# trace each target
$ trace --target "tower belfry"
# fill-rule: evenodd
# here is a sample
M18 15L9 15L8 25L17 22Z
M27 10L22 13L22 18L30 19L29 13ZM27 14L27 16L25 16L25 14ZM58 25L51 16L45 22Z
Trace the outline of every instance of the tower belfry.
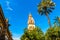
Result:
M11 34L8 27L9 26L8 21L9 20L5 19L2 9L1 4L0 7L0 40L12 40L12 36L9 34Z
M35 27L35 22L30 12L28 20L28 30L33 30Z

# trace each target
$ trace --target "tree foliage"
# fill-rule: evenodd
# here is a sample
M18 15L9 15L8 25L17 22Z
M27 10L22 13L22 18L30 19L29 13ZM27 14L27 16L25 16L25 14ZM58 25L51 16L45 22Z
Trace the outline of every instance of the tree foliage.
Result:
M55 27L56 23L53 27L48 29L45 35L45 40L57 40L55 39L60 38L60 27L58 26L56 26Z
M47 16L49 26L51 27L50 19L48 15L49 13L50 15L50 11L51 13L54 8L55 10L55 3L51 0L43 0L39 3L38 7L38 11L40 15L44 15L42 14L46 15L46 18Z
M24 31L24 33L21 38L21 40L44 40L44 35L42 31L41 32L41 28L40 30L37 26L34 30L30 31L26 28Z
M58 26L60 26L60 17L57 16L54 20L56 21L54 23Z
M55 4L56 3L52 2L52 0L43 0L39 3L38 7L38 11L41 15L45 14L46 16L46 13L50 14L48 13L52 12L53 8L54 10Z

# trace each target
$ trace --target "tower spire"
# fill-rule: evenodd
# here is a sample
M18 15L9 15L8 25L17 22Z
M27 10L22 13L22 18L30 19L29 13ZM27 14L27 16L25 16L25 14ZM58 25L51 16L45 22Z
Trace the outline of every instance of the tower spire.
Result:
M35 23L33 18L30 12L28 20L28 30L33 30L35 27Z

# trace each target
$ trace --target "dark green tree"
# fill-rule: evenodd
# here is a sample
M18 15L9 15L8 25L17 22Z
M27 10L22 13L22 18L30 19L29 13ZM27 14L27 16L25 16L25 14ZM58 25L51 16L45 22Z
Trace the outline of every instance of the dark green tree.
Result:
M53 27L48 29L45 35L45 40L54 40L59 39L60 40L59 37L60 39L60 27L55 24L54 25Z
M43 0L39 3L38 8L38 10L39 14L44 15L42 14L46 15L46 18L47 16L49 26L51 27L50 19L48 15L48 13L49 15L51 11L52 13L53 8L54 10L55 4L55 3L51 1L53 0Z
M51 37L53 33L54 29L53 28L49 28L45 34L45 40L51 40Z
M37 26L34 30L30 31L27 29L24 30L24 34L22 35L21 40L44 40L44 35L42 31L41 32L41 28L40 30Z

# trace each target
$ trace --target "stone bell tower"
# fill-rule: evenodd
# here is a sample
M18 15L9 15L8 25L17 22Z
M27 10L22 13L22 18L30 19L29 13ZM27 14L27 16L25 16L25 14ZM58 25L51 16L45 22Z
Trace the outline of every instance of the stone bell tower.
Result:
M33 30L35 27L35 22L30 12L28 20L28 30Z

